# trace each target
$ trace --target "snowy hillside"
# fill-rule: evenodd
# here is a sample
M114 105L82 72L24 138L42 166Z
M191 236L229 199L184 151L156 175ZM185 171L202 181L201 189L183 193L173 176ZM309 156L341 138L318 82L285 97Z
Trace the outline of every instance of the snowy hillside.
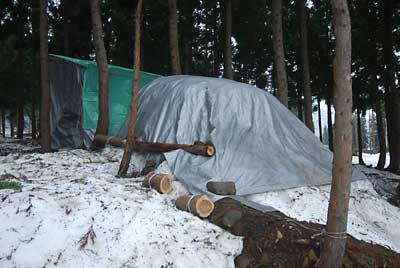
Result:
M0 190L0 267L172 267L234 267L234 258L242 251L242 238L234 236L214 225L184 212L178 211L173 204L174 199L185 191L178 181L174 182L174 192L170 195L161 195L152 190L141 188L142 178L132 179L115 179L115 176L123 150L107 148L101 153L93 153L82 150L74 150L48 154L11 154L0 158L0 175L5 179L18 182L22 185L21 193L10 190ZM94 231L93 240L89 239L81 251L80 247L86 242L81 239L90 229ZM138 166L143 165L139 157L134 157L133 163ZM169 169L163 166L164 171Z

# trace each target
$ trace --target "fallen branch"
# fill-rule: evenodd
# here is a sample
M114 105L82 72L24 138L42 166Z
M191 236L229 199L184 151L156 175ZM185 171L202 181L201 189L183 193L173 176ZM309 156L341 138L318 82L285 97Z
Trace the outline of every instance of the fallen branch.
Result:
M172 178L170 175L166 174L157 174L154 172L149 172L145 177L142 184L144 187L156 189L159 193L163 194L170 193L172 189Z
M133 145L134 150L142 151L159 152L167 152L179 149L183 149L183 150L192 154L206 156L210 157L215 155L215 147L210 144L196 143L192 145L182 144L176 144L153 142L135 141ZM95 141L102 144L107 144L118 147L125 147L126 143L126 140L115 137L109 137L105 135L99 135L101 134L95 136Z
M208 195L200 195L192 196L186 195L178 198L175 203L176 207L180 210L186 211L191 213L196 216L198 216L202 218L206 218L211 214L214 209L214 203L206 196Z
M96 235L93 228L93 224L92 224L89 229L82 237L79 241L80 247L79 245L79 250L83 250L85 248L89 241L89 239L91 240L92 244L92 246L95 242Z

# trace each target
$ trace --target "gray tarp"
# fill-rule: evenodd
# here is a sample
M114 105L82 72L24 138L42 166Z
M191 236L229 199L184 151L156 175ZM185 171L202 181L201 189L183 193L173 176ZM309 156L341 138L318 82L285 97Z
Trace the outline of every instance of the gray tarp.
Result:
M50 122L51 136L51 147L53 150L57 150L63 147L71 147L73 148L82 147L83 143L82 116L82 89L84 68L76 64L53 57L49 57L49 86L51 102Z
M249 85L224 79L188 76L171 76L157 79L140 90L137 130L137 139L147 141L188 144L198 141L213 143L216 149L216 155L211 158L193 155L180 150L169 152L164 155L171 169L178 179L184 183L192 193L207 192L206 182L210 180L236 181L237 195L241 196L308 185L322 185L331 183L332 154L296 116L281 104L276 98L265 91ZM117 136L127 137L127 121Z

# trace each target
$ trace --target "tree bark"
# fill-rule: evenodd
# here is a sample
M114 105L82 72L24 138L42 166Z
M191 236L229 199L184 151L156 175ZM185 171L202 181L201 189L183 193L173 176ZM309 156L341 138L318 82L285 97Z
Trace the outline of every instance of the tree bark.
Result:
M392 26L393 12L394 11L393 4L393 0L383 1L383 16L382 16L384 28L383 47L385 67L384 83L385 91L385 102L387 121L387 129L390 158L390 163L387 169L395 173L400 173L400 103L399 105L400 99L399 94L396 94L395 75L395 64L393 48Z
M335 115L335 132L332 175L332 182L328 212L328 218L321 256L318 266L322 268L336 268L341 266L341 262L345 251L346 241L346 235L352 168L352 128L351 124L352 114L352 93L351 70L351 27L349 11L346 0L331 0L333 15L333 23L336 40L335 42L334 73Z
M362 133L361 122L361 113L359 109L358 108L356 112L357 122L357 127L358 151L358 160L360 165L365 165L365 163L363 160L363 155L362 157L363 149Z
M118 172L118 176L122 177L126 175L129 165L131 158L132 151L136 141L136 127L138 106L139 90L139 77L141 42L141 20L142 0L138 0L135 15L135 40L134 63L133 83L132 92L132 98L130 106L129 122L128 129L128 133L127 142L124 151L123 158L122 158Z
M182 73L181 68L179 51L178 32L178 22L177 5L177 1L175 0L168 0L169 14L169 40L170 48L171 60L172 72L174 75L178 75Z
M95 49L96 53L96 59L98 70L98 82L99 86L98 93L99 100L98 105L98 119L97 123L96 134L100 134L107 135L108 131L109 123L108 91L109 81L109 76L108 63L107 56L104 44L101 17L100 4L100 0L89 0L90 4L92 25L94 44ZM104 144L100 144L94 141L92 143L92 148L100 147L100 148L104 147Z
M303 89L304 94L305 110L305 123L308 128L314 133L314 128L312 116L312 96L310 80L309 55L308 57L308 35L307 24L308 16L306 10L306 1L302 0L297 2L298 4L298 9L300 20L300 36L301 58L301 66Z
M225 24L225 43L224 64L224 78L231 79L233 79L232 58L232 45L231 41L232 31L232 0L224 0L224 12Z
M323 137L322 128L321 111L320 103L321 101L319 96L317 99L317 101L318 107L317 105L318 111L318 115L319 135L321 143L323 143Z
M272 19L272 39L274 56L274 65L276 77L275 81L277 86L277 97L280 102L288 108L288 94L287 77L285 63L285 59L283 39L282 22L282 0L273 0L271 5Z
M40 52L41 74L41 99L40 122L40 132L41 140L40 140L42 148L41 147L42 152L51 152L50 120L50 93L49 89L48 68L48 32L47 9L47 0L41 0L40 3Z

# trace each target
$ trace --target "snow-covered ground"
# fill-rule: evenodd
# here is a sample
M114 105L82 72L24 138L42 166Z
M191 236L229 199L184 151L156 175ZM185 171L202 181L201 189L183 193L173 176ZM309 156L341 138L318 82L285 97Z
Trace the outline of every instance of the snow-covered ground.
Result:
M122 149L107 148L101 152L90 152L83 150L69 150L48 154L26 153L36 148L33 144L22 145L6 143L1 139L0 147L22 152L0 157L0 181L5 179L18 182L22 185L22 191L0 190L0 267L172 267L234 267L234 258L242 252L242 238L234 236L214 225L175 208L174 201L178 196L187 193L182 184L175 180L173 185L174 189L170 195L161 195L152 190L141 187L142 178L124 179L115 178L122 154ZM359 239L383 245L400 253L400 209L391 205L375 191L373 185L378 178L395 177L389 173L361 167L371 180L357 181L352 183L348 229L348 233ZM301 220L325 224L329 197L330 186L321 187L305 187L250 196L250 200L274 207L289 216ZM95 232L94 243L89 239L88 244L81 250L82 238L90 229ZM132 162L139 170L143 167L145 161L138 155L134 155ZM165 162L158 167L158 172L171 173ZM374 161L373 157L365 157L365 161Z
M359 167L371 180L363 180L352 182L351 189L350 202L347 233L358 239L385 246L395 251L400 252L400 230L398 227L400 220L400 208L394 206L389 203L380 195L374 189L373 182L389 177L394 178L400 178L400 177L388 172L380 171L364 167ZM326 220L329 201L330 189L330 185L317 187L315 186L304 187L268 193L254 195L248 198L256 202L276 208L286 215L297 219L303 221L325 224Z
M372 165L372 167L375 167L377 165L379 158L379 153L377 154L373 154L363 153L363 159L366 165ZM387 167L388 166L390 161L390 157L389 153L387 153L386 158L386 162L385 167ZM358 158L358 156L353 156L352 159L353 164L357 164L359 163Z
M108 148L99 154L82 150L73 150L47 154L11 154L0 158L0 179L9 179L21 183L22 189L19 193L12 190L0 190L0 267L171 267L234 267L234 258L242 252L242 238L234 236L214 225L184 212L177 210L173 204L177 196L186 193L185 189L178 181L174 181L174 192L169 195L160 195L153 190L141 188L143 178L127 179L115 179L122 150ZM92 227L95 235L93 244L90 238L83 250L79 249L82 243L81 239ZM139 167L143 166L143 161L136 155L132 162ZM164 165L158 168L167 173L169 168Z

